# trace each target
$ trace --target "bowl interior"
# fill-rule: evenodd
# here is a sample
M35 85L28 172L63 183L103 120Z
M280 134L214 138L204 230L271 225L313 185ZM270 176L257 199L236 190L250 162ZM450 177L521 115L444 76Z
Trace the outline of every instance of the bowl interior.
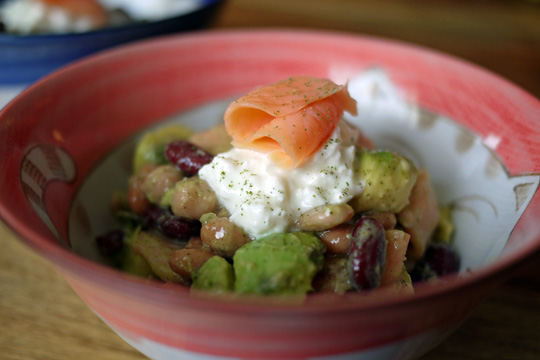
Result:
M479 268L500 269L539 249L538 227L533 218L540 214L538 194L540 163L534 147L540 137L540 126L533 116L540 111L538 100L503 80L468 64L431 52L381 40L331 34L316 34L306 32L262 31L258 32L212 32L155 40L104 53L55 73L27 90L0 113L0 159L7 177L0 178L0 216L31 245L70 271L83 274L94 261L102 262L91 240L114 226L107 205L112 191L125 188L130 171L131 153L138 137L151 127L178 121L199 130L221 121L224 109L234 97L257 86L274 82L294 74L327 77L339 83L348 81L351 94L358 102L360 116L348 118L373 138L377 146L403 152L431 173L440 202L453 207L457 229L455 241L463 259L461 271L474 277ZM130 281L118 275L118 281Z
M485 141L450 118L424 109L413 103L407 102L382 68L373 68L354 75L349 81L350 94L359 102L359 116L347 115L347 119L373 138L378 148L393 150L406 155L420 168L428 168L437 192L439 204L453 208L453 219L457 225L454 243L462 256L461 271L471 270L494 261L498 258L506 244L511 232L536 191L540 176L534 175L510 176L502 163L492 149L498 139L489 139ZM110 195L117 190L127 191L127 180L131 173L131 157L139 137L137 135L124 142L113 151L95 168L82 185L74 200L70 215L68 239L74 252L94 261L106 263L97 250L93 238L116 227L109 209ZM219 99L163 120L153 127L174 123L182 124L199 131L210 127L222 121L224 112L231 99Z

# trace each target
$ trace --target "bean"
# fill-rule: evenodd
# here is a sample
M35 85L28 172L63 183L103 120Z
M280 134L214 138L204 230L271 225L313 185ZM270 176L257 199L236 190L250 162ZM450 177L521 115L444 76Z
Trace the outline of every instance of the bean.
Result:
M230 150L232 147L231 143L232 139L230 135L227 132L224 124L223 123L204 131L193 134L189 139L191 143L210 153L214 155Z
M203 247L203 243L200 237L198 236L192 236L187 243L185 248L187 249L194 248L201 248Z
M361 148L371 150L375 149L375 146L372 140L364 134L365 133L360 132L356 141L355 145L357 148Z
M400 230L393 229L385 231L385 236L387 240L386 257L385 265L381 280L381 286L393 286L401 282L404 264L406 257L405 255L409 244L410 235Z
M149 175L152 171L158 167L158 165L153 163L148 163L141 166L141 167L136 174L137 175L143 178L144 178Z
M449 245L445 243L430 244L425 251L424 258L418 261L414 269L411 273L412 281L426 280L431 278L435 278L454 273L458 271L460 266L460 258L456 251Z
M351 241L351 247L347 266L351 279L352 285L358 290L367 290L379 287L385 263L387 241L386 240L383 226L377 221L371 218L363 217L357 221L353 230Z
M119 252L123 246L124 240L124 231L117 229L109 232L96 238L96 242L99 250L103 255L110 256L115 254Z
M334 227L350 220L354 214L354 210L348 204L336 204L332 205L322 205L314 208L300 215L300 216L296 222L296 226L301 230L310 231L320 231L333 228Z
M154 169L155 169L156 165L152 164L146 164L142 166L138 173L133 175L129 178L127 200L130 208L135 214L139 215L147 208L150 203L143 190L142 189L142 185L147 175Z
M428 247L426 251L425 258L430 268L434 270L438 277L443 276L449 274L454 273L458 271L460 266L460 259L457 253L450 245L441 243L442 244L433 244Z
M388 212L371 212L373 213L368 213L361 215L363 216L372 218L376 220L382 224L385 230L389 230L394 229L397 223L396 215L394 213Z
M190 239L192 235L197 235L200 231L201 226L199 221L192 221L172 216L163 221L160 225L160 229L163 234L168 237L173 239L182 240Z
M341 294L353 289L352 287L347 269L347 257L333 257L325 256L325 261L322 270L318 273L313 282L313 287L316 292L327 292Z
M159 219L165 214L165 209L153 204L148 205L141 214L142 221L142 225L146 228L152 229L156 229L159 227L159 223L163 220Z
M134 213L139 215L147 208L150 203L146 196L142 190L142 185L145 178L135 175L130 177L128 184L128 194L127 192L128 199L128 203L130 208Z
M178 216L189 219L199 220L203 214L213 212L217 207L218 203L216 195L207 182L197 177L192 177L183 180L177 183L172 197L171 206L173 213Z
M186 141L179 140L173 142L168 145L165 151L165 155L170 162L184 172L186 175L191 176L196 175L201 167L212 161L213 155Z
M156 205L149 205L143 212L141 216L143 220L143 225L147 228L155 230L172 239L181 240L185 240L199 234L200 228L200 222L181 218L174 216L170 210L166 208L162 208Z
M411 235L410 243L407 253L407 259L416 260L422 258L433 233L436 228L439 221L440 213L435 191L429 175L426 169L421 169L418 173L418 177L409 197L409 204L397 214L398 221L405 231Z
M182 180L183 176L173 165L163 165L156 168L147 175L140 187L150 202L155 203L159 203L167 191L175 185L178 181Z
M201 238L202 242L215 252L219 256L231 258L239 248L250 241L249 236L245 233L243 229L235 224L227 218L219 218L215 217L207 221L201 228Z
M326 245L327 254L338 254L343 255L349 253L352 231L354 226L350 224L343 224L328 230L324 231L319 237L322 242Z
M185 248L180 250L177 250L170 255L169 260L169 265L173 271L179 275L186 282L191 281L192 275L202 267L206 261L216 255L209 250L201 248Z
M224 207L220 206L217 210L216 214L218 218L219 217L230 217L230 214L228 210Z

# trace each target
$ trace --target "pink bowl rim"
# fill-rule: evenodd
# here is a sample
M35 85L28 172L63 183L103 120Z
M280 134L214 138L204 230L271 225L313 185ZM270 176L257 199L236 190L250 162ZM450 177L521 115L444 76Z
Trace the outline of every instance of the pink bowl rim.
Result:
M346 301L332 300L331 308L326 301L322 307L318 302L292 303L279 301L266 297L191 297L189 288L142 279L91 261L76 254L47 239L18 221L11 215L7 206L0 203L0 220L26 244L40 255L48 260L65 275L118 291L125 291L132 296L142 297L146 301L176 306L180 299L191 306L200 306L220 311L283 312L300 314L304 312L331 313L353 310L365 310L398 306L433 299L462 291L482 284L495 286L504 282L527 261L540 255L540 233L527 246L523 246L509 254L464 276L449 276L434 284L423 283L415 286L415 294L411 296L376 296L376 301L353 301L361 298L356 293L332 299L346 298L354 300ZM335 31L286 29L280 29L205 30L177 35L169 35L124 45L95 54L67 65L32 84L2 109L0 109L0 120L16 104L24 102L26 96L58 77L68 76L82 65L109 58L121 57L125 52L142 51L149 46L176 44L184 39L210 40L214 38L227 39L241 39L246 36L285 36L299 40L306 37L321 37L326 40L339 41L346 39L360 39L419 55L426 54L457 63L509 87L520 89L524 95L534 97L511 82L492 72L460 58L435 50L417 45L389 39ZM308 297L318 298L322 295L316 294ZM184 296L179 299L179 294Z

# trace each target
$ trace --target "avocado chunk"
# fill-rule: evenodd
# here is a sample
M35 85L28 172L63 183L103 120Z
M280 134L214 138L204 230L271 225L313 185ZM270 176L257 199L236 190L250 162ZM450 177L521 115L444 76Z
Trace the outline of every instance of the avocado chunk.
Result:
M275 233L262 237L243 246L235 253L233 260L236 278L235 285L235 291L239 293L258 294L277 294L302 295L312 290L312 281L316 273L322 269L326 247L319 239L310 233L302 232L292 233Z
M361 151L356 154L355 167L356 174L361 178L359 180L364 184L364 188L361 193L350 201L350 204L356 212L373 211L398 213L409 203L409 196L417 178L417 170L413 163L403 156L387 151Z
M233 290L234 286L234 274L232 265L223 258L216 255L207 260L201 268L197 272L194 277L192 287L194 289L211 291L215 293L225 293Z
M135 240L140 234L140 227L126 233L123 247L117 258L118 260L119 266L122 271L134 275L149 278L154 278L155 275L147 261L139 254L134 251L133 244Z
M435 231L433 235L433 240L438 242L451 243L454 232L454 224L452 220L452 208L448 206L440 207L439 210L440 215L437 226L436 225Z
M169 264L169 258L174 251L182 249L184 246L168 240L163 235L156 233L141 231L137 237L133 241L133 251L137 254L144 258L154 274L164 282L169 282L186 283L180 275L173 271Z
M133 163L133 167L134 173L138 173L142 166L149 164L154 164L159 165L168 163L165 154L165 149L168 144L176 140L184 140L190 137L194 132L190 129L180 125L170 125L165 127L152 131L146 133L137 144L134 154Z

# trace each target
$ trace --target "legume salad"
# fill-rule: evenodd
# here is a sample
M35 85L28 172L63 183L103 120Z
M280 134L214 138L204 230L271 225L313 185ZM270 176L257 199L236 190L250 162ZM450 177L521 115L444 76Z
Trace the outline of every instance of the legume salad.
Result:
M436 279L459 270L459 256L452 246L453 226L450 208L439 206L427 169L418 167L403 155L376 147L373 141L343 119L343 113L357 111L345 87L327 80L309 77L292 77L259 89L231 103L222 122L212 128L196 133L180 125L171 125L145 134L138 143L133 158L133 172L125 190L112 195L111 210L118 223L118 228L96 238L96 245L113 266L132 274L217 293L258 294L275 295L326 292L341 294L383 288L401 294L413 294L415 282ZM302 140L297 131L309 134Z

